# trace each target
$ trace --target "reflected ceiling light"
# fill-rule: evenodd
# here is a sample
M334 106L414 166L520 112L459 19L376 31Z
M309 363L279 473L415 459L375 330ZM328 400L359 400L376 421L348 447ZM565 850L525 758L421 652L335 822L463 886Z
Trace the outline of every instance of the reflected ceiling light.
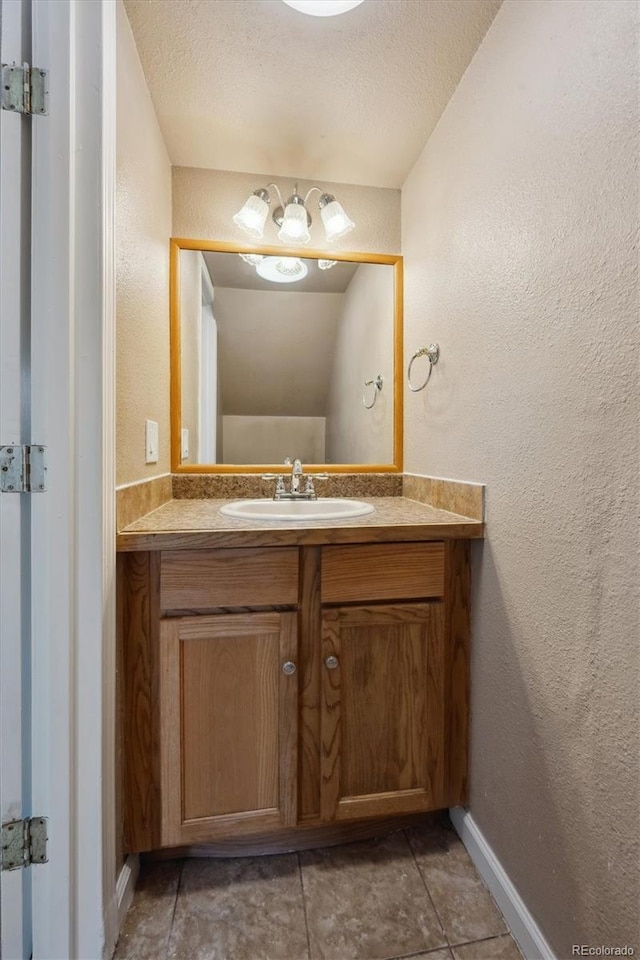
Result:
M303 261L294 257L266 256L256 266L256 271L260 277L269 281L283 283L291 283L301 280L307 275L308 271L307 265Z
M344 13L358 6L364 0L283 0L287 5L300 12L314 16L332 16Z
M320 259L318 262L319 269L323 270L327 270L334 266L337 262L336 260L332 260Z
M296 184L293 193L285 203L279 189L275 183L271 183L253 192L233 218L235 224L254 239L262 239L271 199L268 188L274 188L279 204L272 213L272 219L279 228L278 237L282 242L295 245L308 243L310 239L309 229L312 219L307 207L310 196L315 190L320 194L318 204L327 240L333 240L344 235L354 228L355 224L347 215L342 206L334 197L316 186L311 187L304 198L300 195Z
M252 254L248 254L240 253L239 255L243 261L251 265L255 266L259 263L264 259L263 255Z

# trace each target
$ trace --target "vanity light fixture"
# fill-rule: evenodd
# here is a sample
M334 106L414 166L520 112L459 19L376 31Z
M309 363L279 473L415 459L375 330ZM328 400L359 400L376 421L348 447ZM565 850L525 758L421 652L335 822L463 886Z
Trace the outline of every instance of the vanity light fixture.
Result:
M327 241L334 240L351 231L355 226L335 197L316 186L311 187L304 198L300 195L296 184L293 193L285 203L279 189L275 183L270 183L254 192L246 201L240 211L234 215L233 219L236 224L254 239L262 239L271 201L268 187L274 187L279 203L272 213L272 219L279 228L278 237L282 242L295 245L308 243L310 239L309 229L312 219L307 207L310 196L316 190L320 195L318 203Z
M336 265L337 261L333 260L320 259L318 262L318 266L320 270L327 270Z
M300 12L314 16L319 16L324 17L338 15L348 11L358 6L364 0L283 0L287 5Z

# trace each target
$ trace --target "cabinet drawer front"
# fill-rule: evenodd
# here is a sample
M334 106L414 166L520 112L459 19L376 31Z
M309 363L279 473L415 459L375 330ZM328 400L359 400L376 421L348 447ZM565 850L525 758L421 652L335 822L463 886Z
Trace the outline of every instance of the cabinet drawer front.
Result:
M323 548L321 586L322 602L331 603L440 597L444 591L444 544L440 542L420 543L335 546Z
M267 605L295 605L298 600L298 548L270 548L266 549L230 549L191 551L167 551L162 553L161 562L160 589L161 606L163 610L187 610L223 607Z

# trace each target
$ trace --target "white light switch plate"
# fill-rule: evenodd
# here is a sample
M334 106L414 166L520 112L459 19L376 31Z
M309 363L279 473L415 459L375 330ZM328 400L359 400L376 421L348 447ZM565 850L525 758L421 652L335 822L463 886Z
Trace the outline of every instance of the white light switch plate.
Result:
M181 459L185 460L189 458L189 428L181 428Z
M146 456L145 463L158 463L159 437L159 428L157 422L150 420L145 420L145 444Z

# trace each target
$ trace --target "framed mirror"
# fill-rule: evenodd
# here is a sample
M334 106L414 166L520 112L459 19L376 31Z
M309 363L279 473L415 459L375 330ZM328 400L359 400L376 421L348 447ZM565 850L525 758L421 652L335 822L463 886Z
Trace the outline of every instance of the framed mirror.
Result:
M245 473L286 471L285 458L300 458L308 472L398 472L402 471L402 257L389 255L316 252L280 247L257 247L187 239L171 239L171 437L172 471L180 473Z

